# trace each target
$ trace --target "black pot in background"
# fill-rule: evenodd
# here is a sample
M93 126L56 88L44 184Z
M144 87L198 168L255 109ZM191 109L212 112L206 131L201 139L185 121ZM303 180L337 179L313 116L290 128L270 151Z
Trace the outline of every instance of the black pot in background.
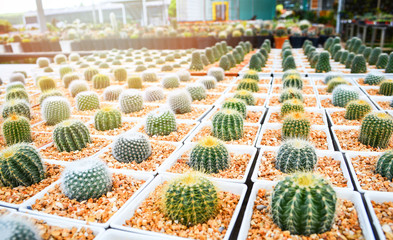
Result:
M274 40L273 36L269 35L265 36L256 36L257 40L257 43L256 48L260 48L265 40L267 39L271 39L270 40L273 45Z
M217 41L215 37L211 36L206 36L208 37L197 37L196 41L197 45L196 48L201 49L205 49L205 48L214 46Z
M320 35L318 39L318 44L322 44L320 45L324 46L324 44L329 37L334 37L332 36L324 35Z
M250 41L253 47L253 48L257 48L258 42L257 37L255 36L242 36L242 41L247 42L245 41Z
M229 36L227 39L227 45L234 47L232 48L236 47L241 40L241 37L235 37Z
M290 36L289 39L292 47L295 48L302 48L304 42L307 38L303 36Z
M314 47L318 47L319 39L318 37L307 37L307 40L310 40L312 43Z

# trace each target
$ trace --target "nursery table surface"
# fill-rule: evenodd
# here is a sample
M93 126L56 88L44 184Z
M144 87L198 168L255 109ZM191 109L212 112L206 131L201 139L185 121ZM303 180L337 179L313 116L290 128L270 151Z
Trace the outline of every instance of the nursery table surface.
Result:
M3 81L8 81L9 76L11 75L13 71L22 70L27 72L27 73L31 72L32 69L35 68L36 64L0 64L0 77ZM1 56L0 58L1 60Z

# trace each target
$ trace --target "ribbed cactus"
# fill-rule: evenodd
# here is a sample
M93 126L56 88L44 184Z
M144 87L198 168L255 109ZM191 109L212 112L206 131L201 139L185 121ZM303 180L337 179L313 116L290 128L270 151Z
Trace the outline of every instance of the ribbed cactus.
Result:
M376 173L377 173L386 178L390 181L393 179L393 150L389 150L385 152L379 158L376 165Z
M393 73L393 53L390 53L389 56L385 71L385 73Z
M223 81L225 78L224 69L223 69L219 67L212 67L208 69L207 75L216 78L217 82Z
M385 69L387 65L388 61L388 57L389 58L387 54L385 53L383 53L379 55L378 60L376 64L376 68L379 69Z
M146 82L154 82L158 81L158 77L156 73L150 70L146 70L142 72L141 76L143 81Z
M391 79L386 79L388 80L383 80L380 85L379 90L379 94L381 94L387 96L392 96L393 94L393 80Z
M37 57L36 64L37 64L39 68L44 68L49 66L50 62L48 58L44 57L39 57L38 59Z
M240 99L244 101L245 101L246 105L248 105L252 106L256 104L256 100L252 93L253 92L251 92L247 90L238 90L240 91L236 91L233 97L236 98Z
M334 106L345 107L346 107L347 103L353 100L355 100L359 99L359 93L351 87L347 85L339 85L333 90L332 95L332 102Z
M323 178L311 173L304 173L300 172L286 177L282 180L278 182L273 191L271 201L271 212L274 223L278 225L282 231L288 231L292 234L297 235L308 235L322 233L330 230L334 222L337 199L335 191L329 183Z
M205 86L199 83L195 83L197 84L191 84L186 87L186 89L191 96L193 101L196 100L202 100L206 98L207 94L206 95L206 90Z
M116 81L118 81L122 82L127 80L127 72L125 68L120 67L113 69L113 74Z
M84 76L86 81L91 81L93 79L94 75L99 74L99 71L97 69L93 68L89 68L84 71Z
M162 88L161 87L157 87L153 86L152 87L146 88L144 94L144 100L148 102L158 101L164 99L165 97L165 95Z
M80 93L85 91L89 91L89 87L86 81L84 80L75 80L71 82L69 86L69 90L71 94L72 97L74 97L78 95Z
M238 111L229 109L224 109L214 114L212 121L212 132L214 136L222 140L227 141L237 140L242 138L244 131L243 127L244 121L242 115Z
M225 71L231 70L229 69L231 68L230 63L228 57L225 55L221 57L219 63L219 67L223 69Z
M192 54L190 67L188 68L192 71L199 71L203 70L204 66L201 59L200 54L198 51L194 51Z
M367 64L365 59L363 55L356 55L352 61L351 68L351 73L366 73L367 71Z
M110 84L110 80L109 76L108 76L104 74L97 74L92 77L93 84L93 88L96 89L102 89L108 87Z
M230 109L238 111L243 117L244 118L246 118L247 114L247 109L246 104L243 100L236 98L227 98L222 105L222 109Z
M350 101L346 106L345 119L352 120L358 120L362 119L365 115L372 111L372 109L371 105L367 102L363 100L352 100L354 101Z
M164 72L168 72L173 70L173 66L169 64L166 64L162 65L160 70Z
M368 61L370 54L371 56L372 48L370 47L366 47L363 52L364 53L362 53L366 60Z
M212 48L209 47L205 49L205 54L208 59L210 64L213 64L215 61L215 59Z
M149 113L146 118L145 129L146 133L150 136L155 135L168 135L173 132L177 130L175 114L170 110L168 109L158 109L160 110L155 110Z
M345 68L350 69L352 66L353 59L355 58L355 54L354 53L350 53L347 58L345 65Z
M55 89L56 87L56 83L53 78L47 77L40 77L37 82L37 84L39 88L41 91L42 92L52 89Z
M182 225L190 226L204 223L217 214L219 206L219 202L217 190L213 183L200 173L196 172L191 172L177 177L166 185L162 198L162 209L166 216L175 221L179 221Z
M2 234L2 239L5 240L17 239L20 240L40 240L41 238L39 234L38 235L38 230L28 221L26 221L26 219L8 215L9 216L2 217L0 220L0 231Z
M293 112L291 113L286 115L286 116L283 121L282 130L282 139L285 140L291 138L295 138L308 139L311 129L311 125L310 121L303 113L299 112Z
M328 82L327 86L328 84L326 91L330 93L333 92L333 91L337 86L342 85L349 85L349 81L348 83L345 79L340 77L337 77L332 79Z
M259 90L258 82L252 79L242 79L239 83L236 89L239 90L247 90L253 92L258 92Z
M192 98L188 91L182 90L174 92L168 95L168 97L167 102L172 111L177 114L182 114L186 113L191 112L192 108L191 106L192 102Z
M249 65L249 69L252 70L259 72L262 70L262 63L261 61L255 53L251 58L250 61Z
M332 79L339 78L343 78L342 74L337 72L330 72L328 73L327 73L323 81L324 81L325 84L328 84Z
M339 61L341 64L345 64L347 57L348 59L349 51L345 50L342 52L342 54Z
M29 101L29 97L28 94L25 89L19 88L14 88L6 92L5 98L6 100L7 101L15 99L20 99L24 100Z
M70 199L75 199L78 201L83 201L91 199L96 199L100 197L108 192L112 189L112 175L109 171L105 163L95 158L88 158L73 162L66 167L62 175L61 180L61 184L62 192Z
M55 125L60 122L69 118L71 114L71 109L69 101L66 98L57 96L51 96L53 97L49 97L44 100L41 107L42 115L44 119L48 125Z
M382 49L379 47L374 47L376 48L372 49L371 53L368 59L369 66L370 65L376 65L377 62L379 57L382 52Z
M217 173L221 170L224 170L228 168L230 163L230 155L228 150L224 143L214 137L208 136L201 139L191 150L189 164L194 170L203 172L208 173Z
M127 82L128 88L138 89L142 89L143 85L142 82L142 78L140 76L134 75L129 77L128 76Z
M128 114L130 113L139 111L143 109L143 98L139 91L129 89L131 90L125 90L120 94L119 98L120 106L120 110L125 113Z
M137 132L131 132L120 136L115 140L112 152L113 157L120 162L130 163L134 161L138 164L145 160L151 155L152 151L151 145L148 138L145 134Z
M54 61L57 65L58 64L66 63L67 61L67 57L63 54L58 54L54 57Z
M191 80L191 75L189 71L185 70L179 70L181 71L177 71L176 73L179 78L179 80L183 82L187 82Z
M372 72L368 74L367 74L364 79L364 83L366 84L373 85L379 85L385 78L386 77L382 74L377 72Z
M25 84L25 78L24 74L16 72L17 73L13 72L9 79L10 84L11 83L16 82L21 82L19 83Z
M304 112L304 109L303 102L298 99L292 99L284 101L281 107L281 112L280 110L281 117L284 117L289 114L293 112Z
M303 80L299 77L296 75L289 75L288 77L284 78L283 79L283 88L293 88L302 89L303 87Z
M6 86L6 92L7 92L13 89L21 89L25 90L25 87L23 83L19 82L11 82L13 83L8 83Z
M66 74L70 73L74 72L73 71L72 67L68 66L63 66L59 68L60 79L62 79Z
M118 85L113 85L115 86L110 86L105 89L103 94L105 102L106 101L114 101L118 100L121 93L122 93L123 89L122 87Z
M294 138L296 139L291 139L284 142L277 151L277 155L275 163L275 167L279 170L285 173L290 173L302 171L313 171L314 167L318 160L315 149L309 142L304 140Z
M364 117L361 127L359 136L359 140L362 144L370 146L376 148L384 148L388 147L389 142L391 138L393 131L393 120L391 116L385 113L379 112L371 112Z
M101 131L105 131L115 129L121 127L122 123L122 119L121 112L118 110L114 108L110 107L104 107L96 112L94 118L94 125L97 130Z
M179 77L175 74L170 74L164 77L163 76L162 83L161 81L163 87L168 89L172 88L176 88L179 87L180 83Z
M80 111L86 111L90 110L99 109L100 108L100 104L99 97L97 93L92 91L86 91L79 93L76 97L76 106L79 112Z
M259 81L259 79L258 72L257 72L253 70L249 70L244 74L243 79L253 79L257 81L258 83Z
M286 71L292 69L296 69L296 64L293 56L288 56L283 62L283 71Z
M77 80L79 80L79 75L76 73L75 73L71 72L73 73L69 73L65 74L62 78L62 81L64 85L65 88L68 88L72 81Z
M316 65L316 73L326 73L331 71L330 60L329 62L330 56L329 52L325 51L324 51L320 53L318 61Z
M30 107L29 103L24 100L20 99L14 99L16 100L11 100L4 103L4 105L2 109L2 117L5 119L9 116L14 113L18 115L23 116L29 119L30 119L31 115L30 114Z
M45 178L45 169L39 153L37 149L31 145L26 143L18 143L20 144L15 144L3 150L0 155L0 182L2 186L10 187L25 186L31 186L31 185L39 182Z
M297 99L301 101L303 101L303 96L301 90L300 90L296 88L284 88L279 97L279 102L282 103L287 100L293 99Z
M77 53L71 53L68 58L70 61L75 62L79 61L80 59L80 55Z
M2 126L2 133L4 138L7 145L10 145L23 142L32 142L31 131L29 121L28 119L22 116L18 116L17 114L13 113L4 121L4 122Z
M210 76L206 76L201 78L197 81L200 83L204 85L207 90L216 88L217 81L215 77Z
M66 120L56 125L53 131L53 138L54 144L59 152L67 152L78 151L86 147L91 141L89 130L83 122L79 120L75 120L69 119L71 120Z

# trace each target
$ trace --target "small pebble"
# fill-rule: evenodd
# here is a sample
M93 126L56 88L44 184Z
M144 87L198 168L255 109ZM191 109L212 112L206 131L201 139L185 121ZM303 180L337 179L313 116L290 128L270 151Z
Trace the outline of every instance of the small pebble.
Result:
M258 205L257 208L259 210L261 210L267 208L265 205Z
M221 226L218 230L219 230L220 234L221 233L223 232L225 228Z

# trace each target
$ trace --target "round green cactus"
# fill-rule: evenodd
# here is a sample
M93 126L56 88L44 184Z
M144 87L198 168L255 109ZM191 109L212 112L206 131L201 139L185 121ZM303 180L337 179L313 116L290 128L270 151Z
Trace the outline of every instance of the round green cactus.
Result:
M188 68L192 71L199 71L203 70L204 66L201 59L200 54L198 51L194 51L192 54L190 67Z
M160 109L151 112L147 115L146 119L145 128L146 133L150 136L154 135L158 135L163 136L168 135L173 132L177 130L175 114L170 110L168 109Z
M219 206L218 194L215 186L208 178L197 172L191 172L176 178L166 185L162 199L163 212L168 217L174 221L178 221L182 224L188 226L204 223L217 214Z
M121 93L119 97L120 106L120 110L125 113L128 114L133 112L137 112L143 109L143 98L139 91L133 90L129 89L131 90L126 90Z
M67 57L63 54L58 54L54 57L54 61L57 65L58 64L66 63L67 61Z
M351 87L347 85L339 85L333 90L332 95L332 102L334 106L345 107L346 107L347 103L353 100L355 100L359 99L359 93Z
M134 75L129 77L128 76L127 82L128 88L138 89L142 89L143 85L142 82L142 78L140 76Z
M4 122L2 126L2 133L4 137L5 141L7 145L10 145L23 142L32 142L31 130L30 127L29 121L26 117L20 116L14 113L12 113Z
M164 77L163 77L162 81L162 85L163 87L168 89L172 88L176 88L180 86L180 82L179 77L175 74L171 74Z
M376 48L372 49L371 53L368 59L369 66L370 65L376 65L377 62L379 57L382 52L382 49L379 47L374 47Z
M160 70L164 72L168 72L173 70L173 66L169 64L164 64L163 67L162 65Z
M281 145L277 152L276 162L275 163L275 167L282 172L286 173L290 173L302 171L313 171L314 168L318 160L315 149L309 142L304 140L295 138L288 140Z
M20 99L14 99L16 100L11 100L4 103L4 105L2 109L2 117L5 119L9 116L14 113L18 115L23 116L29 119L30 119L31 116L30 111L30 107L29 103L24 100Z
M390 53L389 56L385 71L385 73L393 73L393 53Z
M17 239L20 240L40 240L41 238L37 230L32 223L31 223L25 219L13 216L7 215L9 216L2 217L0 220L0 230L2 234L2 239L5 240Z
M353 59L355 58L355 54L354 53L350 53L347 58L345 65L345 68L350 69L352 66Z
M293 99L297 99L301 101L303 101L303 96L301 90L300 90L296 88L284 88L279 97L279 102L282 103L287 100Z
M168 96L167 102L172 111L177 114L182 114L187 113L192 111L192 105L191 107L192 102L192 98L188 91L182 90L174 92L173 92L169 95Z
M86 159L80 160L73 162L66 167L63 173L61 180L61 186L63 194L67 196L70 199L75 199L78 201L85 201L91 199L96 199L109 192L112 188L112 177L105 163L97 159L93 158L88 158Z
M318 61L316 65L316 73L326 73L331 71L330 60L329 62L330 56L329 52L325 51L324 51L320 53Z
M142 72L141 77L144 82L154 82L158 81L158 77L156 73L155 72L150 70L147 70Z
M6 86L6 92L7 92L13 89L21 89L26 90L24 84L20 82L10 82L12 83L8 83Z
M262 70L262 63L261 61L256 54L255 54L251 57L249 65L249 69L252 70L259 72Z
M38 80L37 84L39 88L41 91L42 92L52 89L55 89L56 87L56 83L53 78L47 77L40 77Z
M91 143L91 140L89 130L83 122L79 120L75 120L69 119L71 120L66 120L56 125L53 132L53 136L54 144L59 152L68 152L79 151L86 147L88 143Z
M121 162L129 163L134 161L139 164L150 157L152 151L151 145L148 138L145 134L137 132L131 132L133 133L128 133L120 136L115 140L112 152L113 157L118 161Z
M66 74L70 73L74 72L73 71L72 67L68 66L62 66L62 68L61 66L59 70L60 78L61 80Z
M91 81L93 79L94 75L99 74L99 71L97 69L93 68L89 68L84 71L84 76L86 81Z
M236 89L237 90L247 90L253 92L258 92L259 90L258 82L252 79L242 79L239 83Z
M72 81L77 80L79 80L79 75L76 73L71 72L73 73L68 73L63 76L62 81L64 85L65 88L68 88Z
M387 80L383 80L380 85L379 90L379 94L381 94L387 96L392 96L393 94L393 80L389 79L385 79Z
M337 78L343 78L342 74L340 73L334 72L331 72L327 73L323 81L324 81L325 84L328 84L332 79Z
M284 101L281 107L280 113L281 117L284 117L289 114L293 112L304 112L304 108L303 103L301 100L297 99L292 99Z
M113 74L116 81L122 82L127 80L127 72L125 68L120 67L113 69Z
M240 91L236 91L233 97L236 98L240 99L244 101L245 101L246 105L248 105L252 106L256 104L256 100L252 93L253 92L251 92L247 90L238 90Z
M165 95L162 88L161 87L157 87L153 86L145 89L144 100L148 102L152 102L161 100L165 98Z
M291 138L295 138L308 139L311 129L311 124L309 119L301 112L293 112L291 113L286 115L286 116L283 121L282 130L282 139L285 140Z
M219 67L223 69L225 71L231 70L229 69L231 68L230 63L228 57L225 55L221 57L219 63Z
M349 85L349 81L348 83L344 78L340 77L337 77L332 79L328 82L327 86L328 84L326 91L330 93L333 92L333 91L337 86L342 85Z
M301 78L301 76L299 72L295 69L291 69L286 71L285 71L282 77L282 81L283 80L293 75L295 76L293 77L300 78Z
M390 181L393 179L393 150L389 150L385 152L379 158L376 165L376 173L377 173L386 178Z
M212 67L208 69L208 71L207 75L210 76L214 77L217 81L218 82L223 81L225 78L224 69L223 69L219 67Z
M100 104L99 97L97 93L92 91L86 91L79 93L76 97L76 106L79 112L80 111L86 111L90 110L99 109L100 108Z
M259 81L259 79L258 72L257 72L253 70L248 70L244 75L242 78L245 79L252 79L257 81L258 83Z
M366 47L363 52L364 53L362 53L366 60L368 60L371 54L372 50L372 48L370 47Z
M8 101L14 99L22 99L28 101L29 101L29 97L28 94L25 89L19 88L14 88L6 92L5 98L7 102Z
M282 181L278 182L273 191L271 201L271 212L274 223L278 225L282 231L288 231L292 234L299 235L308 235L322 233L330 230L333 224L335 215L337 199L335 191L329 183L323 178L311 173L296 173L286 177Z
M69 118L70 118L71 113L71 109L69 101L66 98L57 96L51 96L53 97L49 97L44 100L41 107L42 115L44 119L48 125L55 125L60 122Z
M367 74L364 79L364 83L370 85L379 85L385 78L385 76L383 74L375 72L370 72L372 73Z
M227 98L222 105L222 109L230 109L238 111L243 117L245 119L247 115L247 109L246 104L243 100L236 98Z
M372 111L372 108L370 104L364 100L355 100L348 102L348 104L346 106L345 119L352 120L358 120L362 119L365 115Z
M205 54L207 58L208 59L210 64L213 64L215 61L215 59L212 48L209 47L205 49Z
M85 91L89 91L90 88L85 80L75 80L71 82L69 86L69 90L71 94L72 97L74 97L78 95L80 93Z
M356 55L353 60L351 66L351 73L366 73L367 71L367 64L365 59L363 55Z
M283 71L286 71L292 69L296 69L296 64L293 56L288 56L283 62Z
M0 181L2 186L10 187L25 186L31 186L31 185L39 182L45 178L45 169L39 153L37 149L29 144L25 143L18 143L20 144L15 144L3 150L0 155Z
M217 173L221 170L224 170L228 168L230 164L230 155L228 150L224 143L214 137L208 136L201 139L192 149L190 155L190 160L189 164L194 170L203 172L208 173Z
M362 144L370 146L376 148L380 148L382 149L388 147L389 142L391 138L393 131L393 120L391 116L385 113L379 112L371 112L364 117L361 127L359 136L359 140Z
M339 62L342 55L344 51L345 50L340 50L338 51L337 51L333 57L333 58L335 62Z
M346 59L347 59L349 55L349 51L345 50L342 52L341 58L340 56L339 62L344 65L345 65Z
M110 80L109 76L108 76L104 74L97 74L92 77L93 84L93 88L96 89L102 89L108 87L110 84Z
M122 87L118 85L113 85L115 86L110 86L105 89L103 94L105 102L106 101L114 101L118 100L121 93L122 93L123 89Z
M121 127L122 123L122 119L121 112L118 110L111 107L104 107L96 112L94 118L94 125L97 130L101 131L105 131L115 129Z
M242 115L238 111L229 109L223 109L218 112L213 116L212 123L212 132L214 136L222 140L227 141L237 140L242 138L244 131L243 127L244 121Z
M199 83L195 83L197 84L191 84L186 87L186 89L191 96L193 101L196 100L200 101L201 100L205 99L207 95L205 86Z
M217 82L216 78L211 76L207 76L200 78L198 81L198 83L200 83L204 85L207 90L216 88Z
M44 68L49 66L50 62L50 60L48 58L44 57L39 57L38 59L37 57L36 64L37 64L39 68Z
M293 74L294 75L290 75L285 78L283 78L283 88L293 88L302 89L303 87L303 80L299 77L297 75Z
M385 53L383 53L379 55L378 60L376 64L376 68L379 69L385 69L387 65L388 61L388 57L389 58L387 54Z
M179 78L180 81L183 82L187 82L191 80L191 75L189 71L185 70L179 70L181 71L177 71L176 73Z

